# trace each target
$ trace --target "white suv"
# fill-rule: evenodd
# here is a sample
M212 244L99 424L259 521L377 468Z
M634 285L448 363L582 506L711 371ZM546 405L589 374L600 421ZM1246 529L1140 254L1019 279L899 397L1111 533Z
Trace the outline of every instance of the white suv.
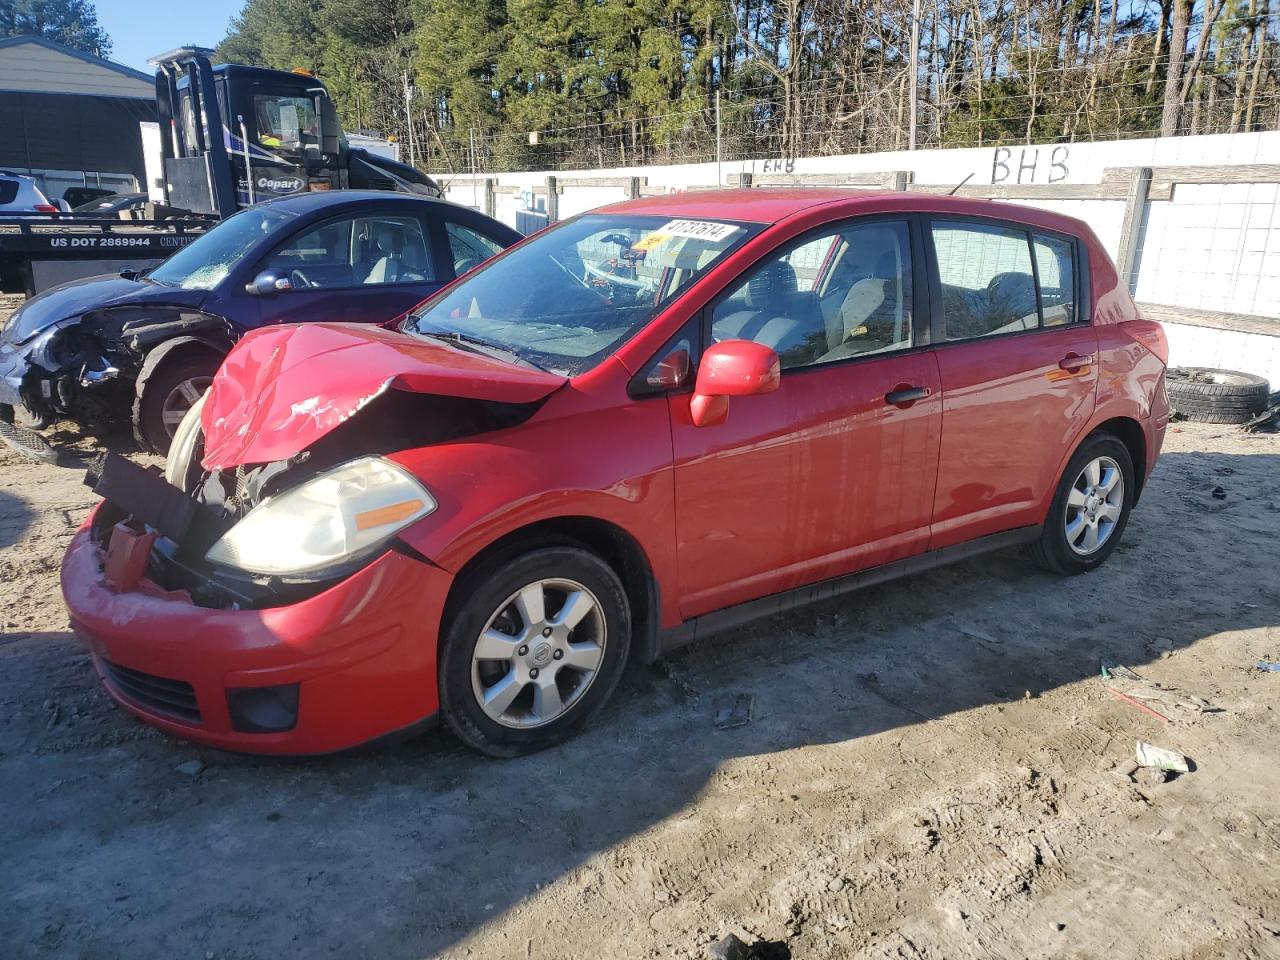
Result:
M32 178L0 170L0 216L16 214L57 214L63 209L58 204L48 199Z

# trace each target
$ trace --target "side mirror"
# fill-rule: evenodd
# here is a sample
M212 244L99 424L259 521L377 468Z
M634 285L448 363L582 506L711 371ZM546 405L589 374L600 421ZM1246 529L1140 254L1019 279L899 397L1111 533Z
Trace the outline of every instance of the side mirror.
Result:
M708 348L702 356L690 405L692 422L696 426L708 426L720 424L728 417L729 397L762 394L776 390L780 382L780 362L777 353L772 349L756 342L744 340L725 340Z
M336 155L339 151L339 135L341 127L338 120L336 108L332 100L326 94L318 94L317 99L317 121L320 146L320 151L325 154Z
M292 289L292 282L287 276L283 276L273 270L266 270L257 274L253 280L245 286L246 293L261 296L267 296Z

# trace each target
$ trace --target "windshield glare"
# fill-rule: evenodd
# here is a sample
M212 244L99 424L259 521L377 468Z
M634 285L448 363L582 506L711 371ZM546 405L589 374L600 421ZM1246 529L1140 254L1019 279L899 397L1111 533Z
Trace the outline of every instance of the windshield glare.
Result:
M599 214L582 216L556 227L475 272L442 297L429 302L409 319L407 333L456 333L502 347L543 368L574 376L591 368L615 350L732 249L759 230L759 226L708 220Z
M212 290L230 271L241 257L257 243L294 215L281 210L264 206L245 210L229 218L174 254L146 275L147 279L159 284L187 289Z

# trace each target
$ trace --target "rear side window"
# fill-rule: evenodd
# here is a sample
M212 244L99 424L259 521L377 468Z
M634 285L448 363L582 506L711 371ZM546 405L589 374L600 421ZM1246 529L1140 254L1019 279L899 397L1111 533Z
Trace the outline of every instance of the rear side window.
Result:
M12 203L17 196L18 186L18 181L5 179L0 179L0 204L5 204Z
M931 230L939 275L945 335L947 340L958 340L1035 329L1039 324L1036 288L1027 234L1020 230L983 225L934 223Z
M1040 288L1043 314L1043 325L1047 327L1071 324L1079 320L1076 302L1076 285L1074 263L1074 244L1064 239L1036 234L1032 239Z

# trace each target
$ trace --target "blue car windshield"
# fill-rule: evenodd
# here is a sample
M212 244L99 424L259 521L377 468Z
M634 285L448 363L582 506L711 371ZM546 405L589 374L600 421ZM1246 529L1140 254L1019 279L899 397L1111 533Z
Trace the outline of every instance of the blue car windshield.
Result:
M160 285L210 291L222 281L243 255L260 241L297 215L270 205L265 205L244 210L227 219L177 252L146 274L146 279Z
M473 272L443 294L424 303L401 328L408 333L491 346L543 368L572 376L592 368L648 323L691 284L762 227L756 224L651 216L587 214L541 234Z

